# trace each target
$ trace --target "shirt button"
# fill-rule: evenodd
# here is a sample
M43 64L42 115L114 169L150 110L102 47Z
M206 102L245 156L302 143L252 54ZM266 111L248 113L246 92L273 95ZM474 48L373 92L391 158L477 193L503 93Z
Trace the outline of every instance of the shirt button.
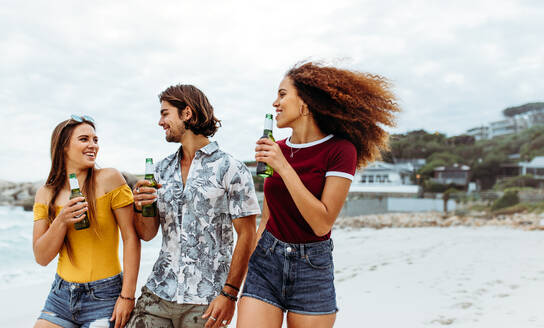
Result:
M289 254L292 250L292 248L291 247L287 247L286 250Z

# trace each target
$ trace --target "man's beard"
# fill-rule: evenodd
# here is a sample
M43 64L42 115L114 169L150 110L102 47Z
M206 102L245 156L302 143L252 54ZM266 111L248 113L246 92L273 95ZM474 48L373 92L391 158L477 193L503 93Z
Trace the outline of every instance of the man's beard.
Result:
M185 131L185 129L183 127L174 132L172 128L170 130L170 134L166 134L166 136L165 137L167 142L172 142L177 143L181 142L181 138L183 134Z
M181 141L181 136L177 135L167 135L166 137L166 141L168 142L172 142L177 143Z

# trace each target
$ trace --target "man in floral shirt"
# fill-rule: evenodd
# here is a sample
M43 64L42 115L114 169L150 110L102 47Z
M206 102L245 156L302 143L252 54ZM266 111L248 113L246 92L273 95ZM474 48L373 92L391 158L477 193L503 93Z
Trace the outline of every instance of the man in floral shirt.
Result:
M213 114L213 108L204 94L193 85L176 85L168 88L159 95L161 105L159 125L165 130L167 141L182 143L178 151L157 163L155 167L155 178L161 187L156 191L144 180L139 180L134 189L135 207L135 225L140 238L147 241L155 237L160 226L162 233L162 247L151 274L136 305L127 327L223 327L229 324L233 315L238 294L255 241L255 218L260 212L251 174L245 165L220 149L216 142L210 142L208 137L213 136L220 124ZM151 204L157 200L158 213L155 218L141 217L141 206ZM233 226L238 238L233 252Z

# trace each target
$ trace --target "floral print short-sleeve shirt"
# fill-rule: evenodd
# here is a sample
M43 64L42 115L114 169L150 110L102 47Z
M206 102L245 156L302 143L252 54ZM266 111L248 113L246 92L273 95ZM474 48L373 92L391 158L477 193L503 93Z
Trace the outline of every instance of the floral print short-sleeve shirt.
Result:
M187 176L186 185L182 183L180 161L183 155L181 146L177 152L158 162L155 168L155 178L162 186L158 191L157 203L162 233L162 243L161 250L146 285L156 295L166 300L182 304L208 304L218 295L226 280L229 271L233 245L233 219L258 214L260 210L251 175L246 165L219 149L216 142L212 142L196 152Z

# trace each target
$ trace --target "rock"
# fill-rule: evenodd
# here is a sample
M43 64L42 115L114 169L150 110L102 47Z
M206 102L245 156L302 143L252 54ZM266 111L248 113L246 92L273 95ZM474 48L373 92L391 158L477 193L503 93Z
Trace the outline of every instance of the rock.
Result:
M388 213L376 215L366 215L354 217L342 217L337 219L336 227L345 228L359 228L364 227L369 228L380 229L393 227L398 228L433 227L446 227L465 226L472 227L495 226L501 226L527 230L544 229L544 215L540 215L529 213L503 214L495 217L487 217L487 215L473 216L469 215L461 217L457 216L452 216L442 220L442 212L426 212L424 213Z
M34 200L33 198L26 198L28 199L17 201L13 204L17 206L22 206L25 211L31 211L33 210Z
M133 189L134 187L134 186L138 180L138 177L130 173L126 172L121 172L130 188Z
M17 185L16 183L4 180L0 180L0 191L7 189L9 189L13 188Z
M3 180L0 180L0 205L7 206L21 206L28 211L32 210L33 203L36 192L44 185L44 181L30 182L16 183ZM123 171L122 173L126 180L128 185L132 188L138 179L135 175Z

